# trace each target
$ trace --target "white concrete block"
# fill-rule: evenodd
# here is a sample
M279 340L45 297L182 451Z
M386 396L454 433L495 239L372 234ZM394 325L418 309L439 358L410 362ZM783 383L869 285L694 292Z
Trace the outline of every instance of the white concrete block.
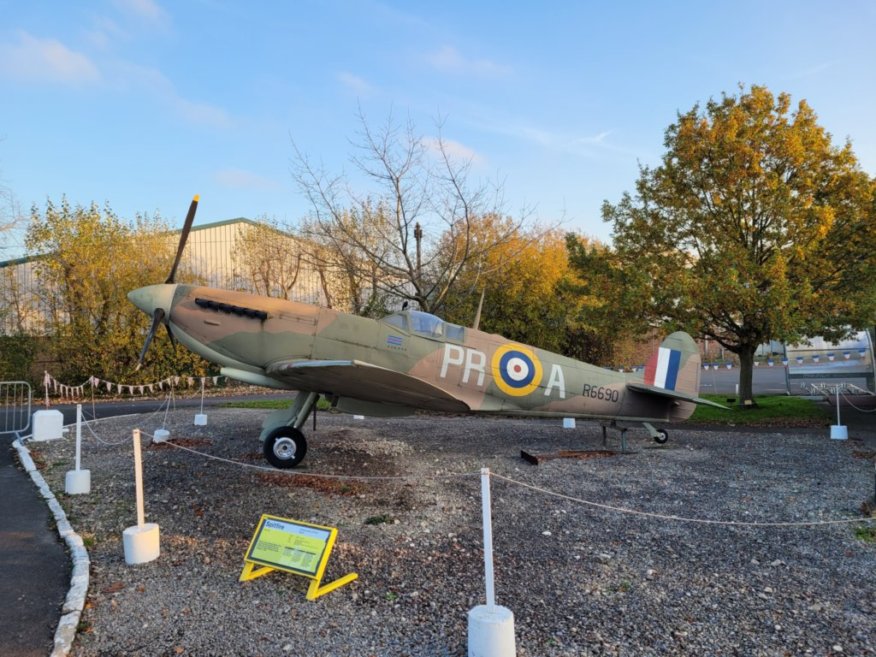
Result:
M468 657L515 657L516 649L513 613L507 608L496 605L478 605L470 610L468 616Z
M38 441L43 441L59 439L62 437L63 425L63 416L61 412L57 410L39 410L34 413L32 418L33 440Z
M148 562L158 558L160 551L160 535L158 523L146 523L141 526L137 525L126 528L123 532L123 541L125 560L128 565L134 565Z

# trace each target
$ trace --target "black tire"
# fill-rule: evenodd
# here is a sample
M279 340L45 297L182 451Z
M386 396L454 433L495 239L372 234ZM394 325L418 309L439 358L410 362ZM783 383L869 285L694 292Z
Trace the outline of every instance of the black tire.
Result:
M307 449L307 442L302 432L290 426L282 426L276 428L269 433L264 442L263 451L266 459L274 468L287 469L297 466L305 456Z
M667 431L664 429L658 429L654 437L655 442L659 444L665 444L668 440L669 436Z

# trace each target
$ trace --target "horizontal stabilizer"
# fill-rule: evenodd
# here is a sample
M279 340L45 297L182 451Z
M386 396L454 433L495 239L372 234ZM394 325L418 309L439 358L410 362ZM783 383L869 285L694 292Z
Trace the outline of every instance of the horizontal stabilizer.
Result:
M702 405L706 405L725 410L731 410L730 408L721 404L699 397L659 387L644 384L634 383L626 383L627 388L636 392L672 399L694 403Z

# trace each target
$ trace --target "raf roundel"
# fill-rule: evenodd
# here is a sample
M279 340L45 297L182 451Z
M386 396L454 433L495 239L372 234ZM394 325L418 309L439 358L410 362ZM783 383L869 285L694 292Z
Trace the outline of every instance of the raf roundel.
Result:
M492 358L492 370L494 381L499 389L506 394L512 396L521 396L528 395L536 389L541 381L543 370L540 362L533 352L529 349L520 345L507 344L498 348Z

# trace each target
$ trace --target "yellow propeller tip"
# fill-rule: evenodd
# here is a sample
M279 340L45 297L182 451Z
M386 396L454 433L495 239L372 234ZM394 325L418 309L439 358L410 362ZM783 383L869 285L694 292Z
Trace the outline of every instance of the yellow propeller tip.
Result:
M195 195L193 199L194 202L199 202L199 195Z

